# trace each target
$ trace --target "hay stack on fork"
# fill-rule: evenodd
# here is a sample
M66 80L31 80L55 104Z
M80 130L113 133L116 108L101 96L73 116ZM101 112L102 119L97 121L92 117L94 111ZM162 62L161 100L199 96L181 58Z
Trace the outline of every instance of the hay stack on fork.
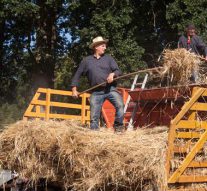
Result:
M179 48L179 49L172 50L168 49L165 50L163 56L163 65L166 70L164 72L168 74L169 84L174 85L187 85L191 83L191 78L193 74L194 71L199 71L199 67L202 62L201 61L199 57L195 54L190 52L183 48ZM199 83L204 83L205 81L205 77L199 74Z

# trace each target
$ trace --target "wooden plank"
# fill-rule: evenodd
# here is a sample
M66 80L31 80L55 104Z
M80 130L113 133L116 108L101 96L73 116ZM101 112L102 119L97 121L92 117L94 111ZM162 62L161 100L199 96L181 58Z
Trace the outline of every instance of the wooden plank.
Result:
M61 119L74 119L81 120L81 116L76 115L72 115L58 114L49 114L49 118L53 118L54 120L54 118ZM45 114L43 113L39 113L32 112L28 113L29 115L25 117L32 117L45 118ZM90 120L89 116L86 116L85 120Z
M177 123L176 128L185 129L194 129L196 128L207 129L207 122L205 121L188 120L187 120L181 120Z
M82 105L78 104L67 103L59 102L50 102L50 106L58 107L69 108L78 109L82 109ZM45 106L46 105L46 101L39 100L35 100L30 103L36 105L41 105ZM89 109L90 107L91 106L86 105L86 109Z
M187 166L190 168L206 168L207 166L207 161L197 162L198 161L193 161Z
M200 138L200 136L204 133L190 132L176 132L176 136L174 137L179 138L191 138L189 139L196 138Z
M183 188L169 189L168 187L167 191L206 191L207 189L205 188Z
M81 113L82 119L81 117L82 124L85 124L86 110L86 102L87 96L86 98L86 93L85 93L83 94L82 95L82 106Z
M28 116L28 115L32 110L34 107L35 106L30 104L25 112L23 116L26 117L24 116Z
M33 98L25 112L23 116L23 117L27 115L28 112L31 112L34 107L35 106L31 104L31 102L38 99L40 95L41 94L36 92Z
M196 102L198 103L194 103L190 109L190 110L201 111L207 111L207 103L200 103Z
M73 119L80 120L83 118L81 116L73 115L58 114L49 114L49 118L64 119Z
M82 105L78 104L65 103L57 102L50 102L50 106L59 107L69 108L76 109L82 109ZM89 110L90 108L90 106L89 105L85 105L85 109Z
M72 92L71 91L67 91L61 90L50 89L51 93L51 94L64 95L68 96L72 96ZM48 89L49 88L38 88L37 92L43 93L47 93Z
M195 92L195 96L194 94L193 97L187 102L185 104L182 109L177 115L171 122L171 124L176 125L189 110L192 106L202 94L205 90L204 88L200 88Z
M72 91L68 91L60 90L50 89L51 93L52 94L63 95L68 96L72 96ZM37 92L42 93L46 93L47 91L47 89L45 88L38 88ZM89 93L85 93L86 98L87 97L90 97L90 94ZM81 98L83 95L80 95Z
M46 101L42 100L33 100L32 99L31 104L35 105L39 105L46 106Z
M41 113L41 109L39 105L36 105L36 113ZM37 121L41 119L39 118L34 119Z
M170 176L170 162L174 154L174 140L176 131L175 130L175 125L171 125L170 128L168 136L168 148L167 152L166 161L165 168L166 170L167 180Z
M179 168L174 172L170 178L169 177L168 183L173 183L177 182L177 181L181 175L193 159L197 153L203 146L206 141L207 137L207 129L202 135L198 141L193 147L190 153L188 153L188 154Z
M207 166L207 161L198 162L196 161L192 161L188 166L187 168L206 168Z
M207 96L207 88L202 95L203 96Z
M33 112L29 112L24 116L27 117L36 117L45 118L45 113L39 113Z
M48 120L49 119L50 109L50 97L51 99L50 89L47 89L46 98L46 106L45 115L45 119Z
M194 111L190 111L190 113L188 119L189 120L195 120L196 118L196 112ZM197 88L193 88L191 97L194 96L197 90Z
M196 183L201 182L207 182L207 176L198 176L194 175L190 176L185 176L183 175L179 177L177 182L182 183L195 183L198 182Z

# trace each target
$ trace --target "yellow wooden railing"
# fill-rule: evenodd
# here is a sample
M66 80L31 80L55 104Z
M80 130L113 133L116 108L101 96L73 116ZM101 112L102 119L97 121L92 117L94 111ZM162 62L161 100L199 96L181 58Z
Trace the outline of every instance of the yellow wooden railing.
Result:
M89 121L90 117L90 107L88 103L87 104L87 100L90 96L91 95L87 93L81 94L79 100L80 104L71 103L67 103L54 101L53 102L51 98L55 95L58 96L64 96L69 97L67 96L72 96L72 92L71 91L67 91L51 89L39 88L35 94L27 109L24 114L23 119L26 120L33 118L38 119L43 119L47 120L52 119L72 119L81 120L82 124L84 124ZM61 113L53 113L51 108L55 107L57 111L57 108L73 109L71 111L75 109L76 109L80 110L79 114L66 114L65 112Z
M195 183L194 185L201 183L207 183L207 173L202 173L207 171L207 163L205 151L206 147L207 139L207 124L206 120L207 110L207 88L194 88L192 96L190 100L184 104L181 111L177 115L171 122L168 141L168 149L166 163L167 180L169 188L167 189L172 191L179 190L194 190L206 190L206 188L202 188L194 189L196 188L188 189L184 189L183 185ZM174 161L179 161L179 165L175 166L173 165ZM180 185L180 189L178 188Z

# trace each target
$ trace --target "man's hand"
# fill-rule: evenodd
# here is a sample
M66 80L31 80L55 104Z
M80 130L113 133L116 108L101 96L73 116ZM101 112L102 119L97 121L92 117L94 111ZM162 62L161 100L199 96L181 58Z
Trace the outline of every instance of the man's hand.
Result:
M107 78L107 83L112 83L114 80L114 76L115 74L114 73L110 73L108 77Z
M77 87L73 87L72 90L72 97L77 98L78 98L79 92L77 91Z
M207 57L206 55L205 60L207 63Z

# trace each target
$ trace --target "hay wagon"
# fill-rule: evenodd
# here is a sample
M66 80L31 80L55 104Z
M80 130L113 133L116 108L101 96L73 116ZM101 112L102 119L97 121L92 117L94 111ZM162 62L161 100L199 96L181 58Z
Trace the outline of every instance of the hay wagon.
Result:
M129 89L121 88L119 90L123 97L124 102L126 102L128 96L131 96L131 100L128 105L125 115L125 124L127 125L131 118L133 121L133 127L136 128L146 126L151 127L162 126L164 125L169 127L168 146L166 157L166 169L167 187L159 188L162 190L200 190L206 190L207 176L206 172L207 168L207 164L205 152L205 144L207 137L206 131L207 127L206 119L207 115L207 103L206 105L207 90L204 85L201 87L196 87L193 85L187 89L182 87L166 88L140 89L140 88L129 91ZM39 88L24 115L24 119L34 118L38 119L42 118L49 119L78 119L82 121L82 124L87 124L89 121L90 108L87 101L91 94L82 94L79 103L65 103L52 100L54 94L61 96L72 96L71 92ZM114 114L113 106L107 101L103 105L102 114L107 128L111 128L113 124ZM72 108L80 111L80 114L68 114L52 113L54 107ZM132 119L132 115L134 108L136 109L135 114ZM41 99L39 98L43 95Z

